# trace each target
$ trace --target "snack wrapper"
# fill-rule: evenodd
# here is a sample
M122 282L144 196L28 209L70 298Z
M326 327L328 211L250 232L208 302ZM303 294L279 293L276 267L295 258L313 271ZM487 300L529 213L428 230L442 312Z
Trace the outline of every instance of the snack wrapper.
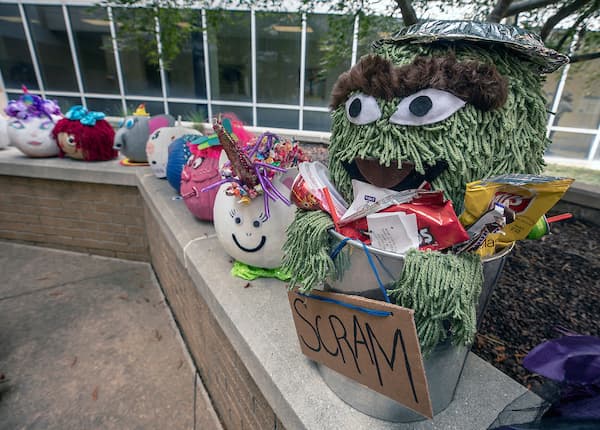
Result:
M525 239L538 220L559 201L575 179L523 174L508 174L467 184L465 198L464 211L459 218L463 226L468 228L498 203L516 212L514 222L505 225L500 232L489 234L476 252L482 257L492 255L515 241Z

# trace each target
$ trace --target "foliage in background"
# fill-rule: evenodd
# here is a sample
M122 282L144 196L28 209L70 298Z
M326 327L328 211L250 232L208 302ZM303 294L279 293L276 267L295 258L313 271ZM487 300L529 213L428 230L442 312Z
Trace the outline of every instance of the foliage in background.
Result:
M360 16L359 40L363 43L381 37L381 33L392 33L400 27L391 23L402 21L406 26L425 19L438 18L445 15L456 16L459 10L462 19L499 22L505 20L510 23L517 21L519 25L537 31L547 45L566 54L572 54L572 62L584 61L600 57L600 37L597 26L600 19L600 0L448 0L444 1L406 0L300 0L299 12L325 12L343 16L344 19L329 20L331 24L328 37L321 46L325 56L323 67L339 63L342 58L349 58L352 51L351 34L346 30L353 27L355 16ZM197 17L189 7L215 9L242 8L275 11L284 10L288 3L284 0L220 0L216 2L188 0L102 0L100 4L129 8L127 13L118 13L118 33L119 43L125 49L143 47L149 63L159 65L155 28L156 19L160 21L163 66L168 68L192 32L201 30ZM578 39L574 52L568 52L575 35ZM365 52L364 47L359 47L359 51Z

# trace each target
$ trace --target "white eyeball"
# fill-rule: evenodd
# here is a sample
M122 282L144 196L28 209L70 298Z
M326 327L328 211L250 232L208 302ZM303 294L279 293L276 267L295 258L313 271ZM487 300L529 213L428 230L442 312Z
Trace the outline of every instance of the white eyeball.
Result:
M381 112L376 100L374 97L362 93L358 93L353 95L346 101L345 106L346 116L351 123L358 125L365 125L373 122L381 118Z
M422 90L403 99L399 104L395 112L390 118L390 122L399 125L412 125L417 126L431 124L442 121L449 117L465 105L465 101L446 91L431 88Z

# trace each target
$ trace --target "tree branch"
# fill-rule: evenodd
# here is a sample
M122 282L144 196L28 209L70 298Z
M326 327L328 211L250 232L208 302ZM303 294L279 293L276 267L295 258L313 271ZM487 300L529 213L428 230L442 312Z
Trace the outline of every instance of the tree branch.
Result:
M574 55L570 57L570 63L574 63L579 62L600 58L600 51L596 52L583 54L575 55Z
M400 9L402 14L404 24L407 26L415 24L419 21L418 20L411 0L395 0L397 5Z
M574 0L574 1L566 5L557 11L556 14L550 17L543 26L540 32L540 36L543 41L545 41L551 32L558 23L567 17L575 12L580 8L591 0Z
M486 20L489 22L499 22L505 15L508 8L512 2L512 0L498 0L495 5L492 11L488 16Z
M558 0L523 0L512 3L507 9L504 14L504 17L511 16L515 15L519 13L541 8L545 7L552 4L560 2Z

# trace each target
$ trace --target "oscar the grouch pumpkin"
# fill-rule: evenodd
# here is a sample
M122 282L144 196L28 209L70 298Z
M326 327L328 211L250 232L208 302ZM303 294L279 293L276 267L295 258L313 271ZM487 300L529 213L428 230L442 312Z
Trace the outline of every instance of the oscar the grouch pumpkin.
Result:
M543 166L543 154L549 143L545 136L546 110L541 88L542 74L553 71L566 62L567 58L545 47L534 34L516 28L494 23L432 21L405 28L388 39L373 43L373 54L364 57L348 71L342 74L334 86L331 103L333 121L329 151L329 169L332 182L345 199L352 201L352 178L384 188L399 190L416 188L426 180L434 190L442 190L452 202L457 213L462 211L466 183L504 173L541 173ZM398 304L415 310L415 320L422 348L427 352L447 337L448 325L454 342L466 344L472 340L476 327L475 308L482 283L482 263L477 255L419 251L413 250L404 255L404 269L401 279L385 287ZM307 292L335 273L335 264L330 256L332 220L326 212L298 210L294 222L289 228L285 247L284 266L293 276L292 283Z

